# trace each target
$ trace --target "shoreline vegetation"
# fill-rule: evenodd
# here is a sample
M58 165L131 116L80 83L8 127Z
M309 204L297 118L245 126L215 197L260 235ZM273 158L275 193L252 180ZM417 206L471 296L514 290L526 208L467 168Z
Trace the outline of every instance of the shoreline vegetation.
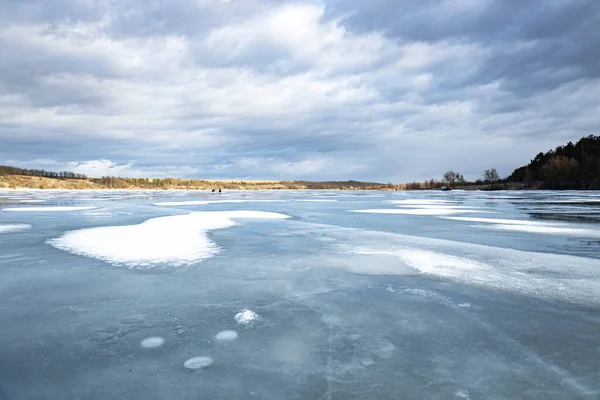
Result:
M465 180L459 172L449 171L444 174L441 180L433 179L428 181L397 184L354 181L325 181L321 182L274 180L208 180L164 178L133 178L111 177L93 178L67 171L60 172L41 170L24 169L8 166L0 166L0 189L46 189L91 190L116 189L125 190L252 190L384 190L388 191L403 190L439 190L443 188L470 190L535 190L540 189L563 190L600 190L600 136L591 135L580 139L576 144L570 143L544 153L539 153L528 165L518 168L507 178L502 179L494 168L485 170L481 179L471 182Z

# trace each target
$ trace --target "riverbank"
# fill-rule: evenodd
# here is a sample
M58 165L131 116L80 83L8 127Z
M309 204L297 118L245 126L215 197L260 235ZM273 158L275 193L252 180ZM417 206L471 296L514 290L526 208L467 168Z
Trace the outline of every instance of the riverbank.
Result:
M75 190L99 190L110 189L133 190L211 190L215 189L232 190L341 190L402 190L405 185L396 185L354 181L336 182L281 181L275 180L185 180L169 178L163 179L131 178L101 178L67 179L17 175L5 175L0 177L0 189L52 189Z

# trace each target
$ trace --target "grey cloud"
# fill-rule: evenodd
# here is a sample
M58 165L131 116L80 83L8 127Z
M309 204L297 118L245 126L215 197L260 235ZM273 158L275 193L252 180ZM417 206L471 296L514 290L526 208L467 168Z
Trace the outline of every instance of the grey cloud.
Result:
M600 77L600 63L596 60L600 50L600 32L597 28L600 18L600 3L594 0L560 1L532 0L524 1L518 0L464 1L473 5L465 9L448 7L443 8L441 4L452 2L435 0L421 1L417 3L410 1L378 0L374 2L336 2L332 14L350 13L347 20L351 27L360 31L379 29L395 40L435 42L452 38L481 45L490 50L490 56L477 74L464 84L486 83L501 80L504 88L525 96L543 90L555 88L564 83L583 78L592 79Z

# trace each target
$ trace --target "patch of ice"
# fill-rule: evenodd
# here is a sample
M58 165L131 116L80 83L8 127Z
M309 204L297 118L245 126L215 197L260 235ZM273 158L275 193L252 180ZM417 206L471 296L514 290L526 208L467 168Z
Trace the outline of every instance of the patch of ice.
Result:
M469 308L472 306L470 305L472 304L468 303L464 302L466 303L461 303L457 305L458 307L465 308Z
M6 225L0 225L0 233L9 232L19 231L29 229L31 228L31 225L25 224L8 224Z
M217 204L236 203L261 202L285 202L282 200L236 200L233 199L229 200L202 200L192 201L170 202L164 202L154 203L154 205L159 206L176 206L199 205Z
M205 368L209 367L214 364L214 360L212 358L203 356L196 356L198 357L193 357L189 359L184 362L184 367L191 370L196 370Z
M45 202L44 200L34 199L26 199L24 200L20 200L21 203L41 203Z
M217 254L218 248L207 236L207 232L214 229L228 228L235 225L234 219L284 219L290 217L282 214L254 211L226 211L224 212L195 212L190 214L153 218L137 225L121 226L111 226L85 229L68 232L62 236L47 242L55 247L75 254L96 258L114 264L122 264L132 267L146 267L161 263L168 263L174 266L188 265Z
M485 211L470 209L446 208L414 208L412 209L408 208L406 209L377 209L355 210L351 210L351 212L362 213L385 214L392 214L415 215L431 216L448 215L456 214L473 213L480 213Z
M150 337L143 339L140 343L141 347L150 349L152 348L156 348L160 347L164 344L165 340L163 338L159 337Z
M97 207L85 206L49 206L47 207L30 207L8 208L4 208L3 211L22 212L57 212L74 211L78 211L91 210Z
M242 324L246 325L251 323L258 318L258 314L253 311L249 310L245 310L235 315L234 319L240 324Z
M343 320L341 317L334 315L326 314L321 317L322 322L328 325L332 326L341 325L343 324Z
M238 333L234 330L225 330L219 332L215 335L215 339L218 341L232 341L238 338Z

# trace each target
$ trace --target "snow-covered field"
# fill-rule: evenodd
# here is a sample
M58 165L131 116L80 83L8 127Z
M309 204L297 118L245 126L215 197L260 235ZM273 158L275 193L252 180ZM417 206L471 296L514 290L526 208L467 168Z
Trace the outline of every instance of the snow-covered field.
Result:
M600 396L600 192L351 192L337 191L231 192L219 194L178 191L6 191L0 191L0 400L39 399L595 399Z

